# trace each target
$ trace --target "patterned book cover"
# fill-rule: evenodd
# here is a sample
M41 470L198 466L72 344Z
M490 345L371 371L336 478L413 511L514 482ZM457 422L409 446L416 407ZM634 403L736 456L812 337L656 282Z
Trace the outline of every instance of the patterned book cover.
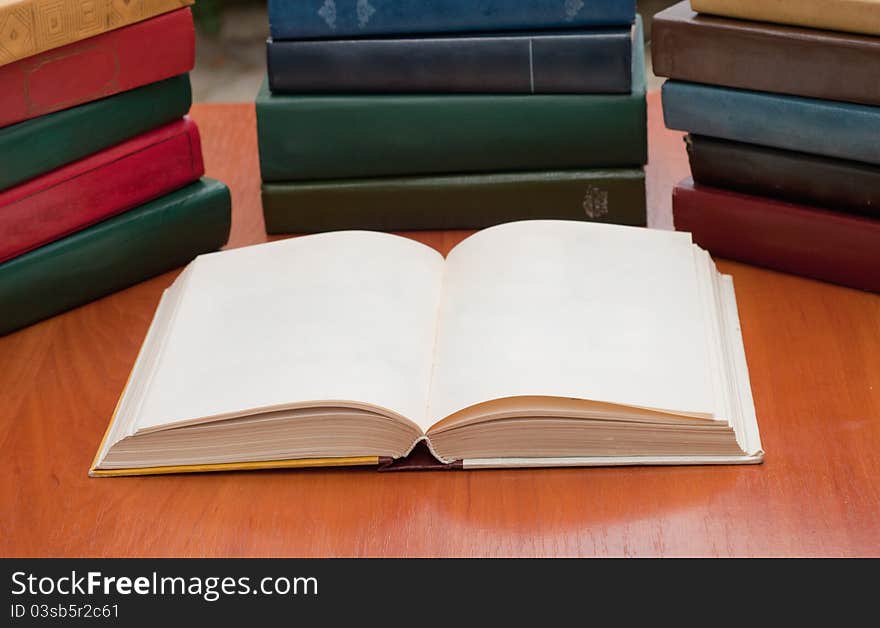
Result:
M0 65L2 65L75 42L161 14L193 4L194 0L0 0Z

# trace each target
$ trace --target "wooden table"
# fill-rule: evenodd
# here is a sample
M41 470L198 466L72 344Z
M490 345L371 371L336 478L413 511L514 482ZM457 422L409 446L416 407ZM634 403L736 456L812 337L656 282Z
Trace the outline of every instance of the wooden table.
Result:
M719 264L735 277L754 395L767 459L762 467L633 468L479 471L455 473L380 474L370 470L276 471L120 479L89 479L86 473L162 293L177 273L171 273L0 339L0 443L2 447L0 556L629 556L880 555L880 297L733 263ZM265 240L260 208L254 109L249 105L196 105L192 114L201 128L208 174L229 183L234 201L232 248ZM670 227L670 186L689 172L680 135L663 129L657 93L650 96L651 165L648 170L652 227ZM445 252L466 234L461 232L411 234Z

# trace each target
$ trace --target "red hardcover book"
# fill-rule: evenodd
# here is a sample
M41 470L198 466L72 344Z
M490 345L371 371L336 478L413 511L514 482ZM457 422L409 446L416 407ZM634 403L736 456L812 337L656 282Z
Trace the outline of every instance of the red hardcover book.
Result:
M692 179L686 179L673 189L674 223L677 230L691 232L695 242L717 256L868 291L880 292L880 220L695 185Z
M195 38L192 14L189 8L184 8L55 49L0 67L0 128L19 122L189 72L194 66Z
M0 263L178 189L200 178L204 172L199 134L195 123L187 117L77 161L0 193Z

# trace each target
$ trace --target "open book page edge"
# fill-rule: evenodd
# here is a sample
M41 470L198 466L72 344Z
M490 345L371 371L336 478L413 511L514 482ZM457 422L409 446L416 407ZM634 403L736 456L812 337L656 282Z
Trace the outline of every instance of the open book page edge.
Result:
M688 466L761 464L764 456L758 454L752 455L743 454L742 456L654 456L561 458L516 458L470 459L463 460L464 470L489 469L538 468L629 466Z
M320 468L362 466L378 466L380 462L380 457L353 457L351 458L327 458L282 460L230 463L133 468L105 470L92 468L88 474L92 477L114 477L135 476L232 471L245 471L298 468Z

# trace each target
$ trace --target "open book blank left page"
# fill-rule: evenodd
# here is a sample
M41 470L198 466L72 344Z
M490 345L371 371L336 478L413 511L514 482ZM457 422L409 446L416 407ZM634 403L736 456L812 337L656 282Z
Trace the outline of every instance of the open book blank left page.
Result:
M423 423L443 270L443 258L432 249L403 238L368 232L348 232L293 239L201 256L195 262L136 419L138 430L185 420L316 401L351 401L381 407Z
M552 396L576 398L699 415L713 415L717 408L709 373L708 336L690 234L577 222L535 221L506 224L483 231L459 244L448 256L429 412L433 422L472 405L500 398L520 396Z

